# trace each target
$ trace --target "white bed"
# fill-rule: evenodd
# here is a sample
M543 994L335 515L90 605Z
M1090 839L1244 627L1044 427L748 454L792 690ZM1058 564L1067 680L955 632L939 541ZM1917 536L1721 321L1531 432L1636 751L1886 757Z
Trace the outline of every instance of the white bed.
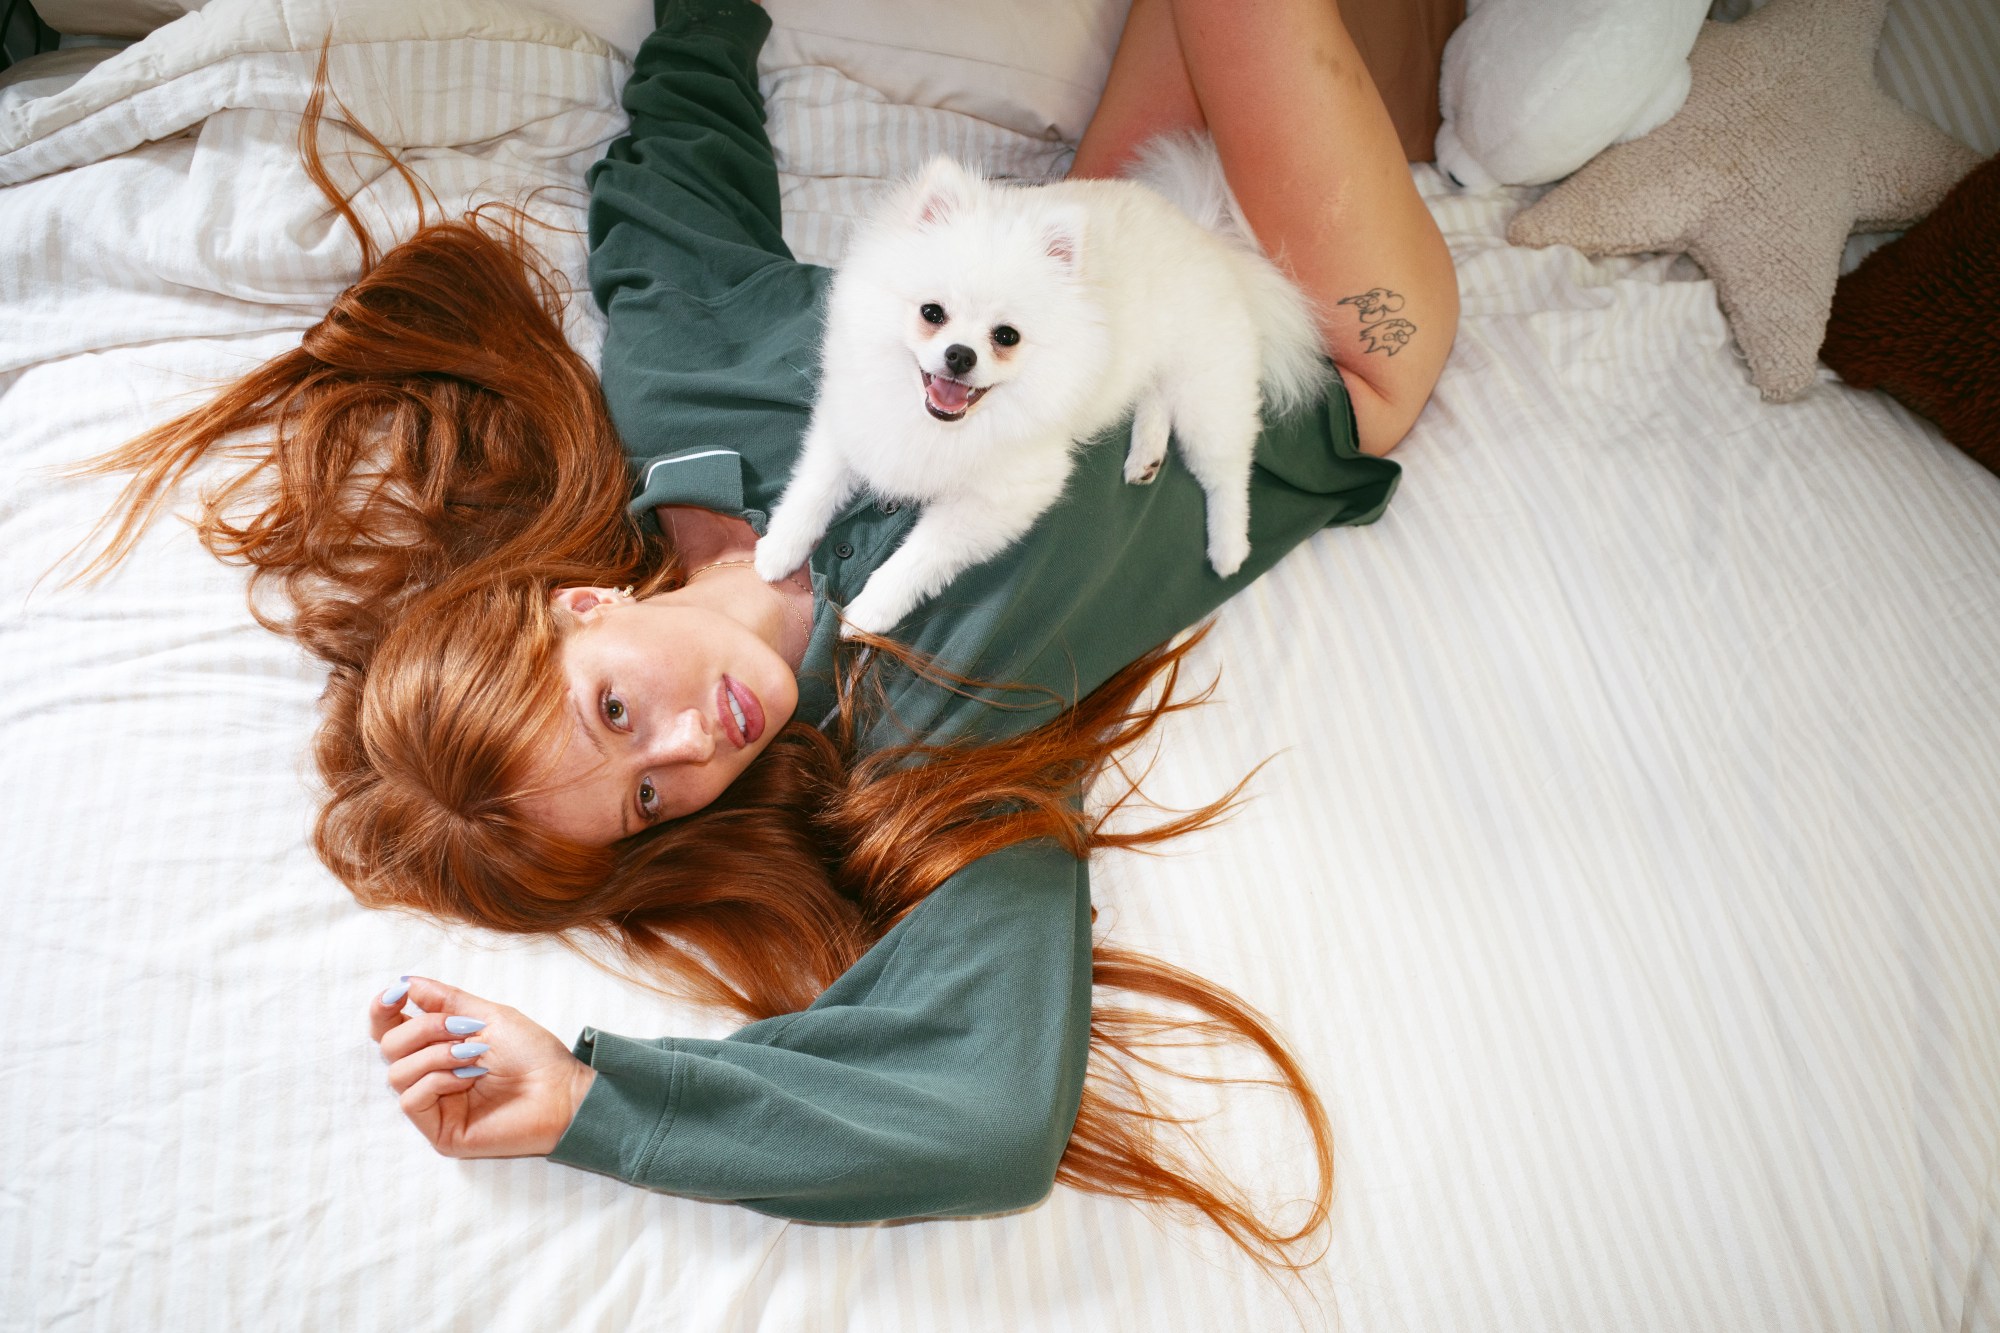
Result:
M1279 1022L1330 1105L1340 1152L1332 1250L1298 1287L1276 1286L1207 1230L1070 1190L1002 1219L826 1229L656 1194L539 1161L455 1163L433 1155L398 1115L360 1018L370 992L414 969L517 1005L554 1029L721 1035L727 1018L662 1002L562 951L360 910L310 853L308 741L320 672L246 614L243 577L164 523L109 583L81 591L42 577L108 505L117 484L52 476L293 341L352 273L356 254L297 170L292 135L330 0L216 0L48 97L0 111L0 620L0 1327L10 1329L951 1330L2000 1330L2000 484L1887 399L1824 380L1794 405L1766 406L1747 382L1711 287L1687 261L1510 249L1504 221L1537 190L1470 199L1412 167L1459 263L1465 318L1438 394L1400 453L1408 475L1380 524L1316 537L1226 610L1197 661L1224 674L1217 704L1172 724L1149 790L1167 805L1204 801L1274 751L1241 815L1162 858L1104 857L1095 873L1102 928L1233 987ZM448 205L541 182L573 184L618 130L622 54L569 24L497 3L342 4L332 71L351 107L413 160ZM796 246L826 259L868 182L948 146L1028 175L1060 169L1116 33L1116 7L1087 7L1019 97L903 106L827 55L805 7L782 6L766 72ZM1276 1097L1232 1096L1208 1132L1235 1174L1275 1200L1300 1188L1300 1133ZM580 273L581 239L551 236L549 253ZM592 25L630 45L630 6ZM371 195L393 225L408 211L386 184ZM587 350L598 328L581 300L572 331Z

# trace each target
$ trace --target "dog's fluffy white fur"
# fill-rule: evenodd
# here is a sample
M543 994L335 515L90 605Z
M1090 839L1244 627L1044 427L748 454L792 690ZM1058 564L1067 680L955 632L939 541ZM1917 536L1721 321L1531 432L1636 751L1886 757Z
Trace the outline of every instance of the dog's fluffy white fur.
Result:
M1206 137L1187 135L1153 141L1128 181L1075 180L1034 187L986 182L946 157L935 160L860 227L831 285L821 357L821 383L799 461L755 554L759 575L775 582L797 568L856 492L922 506L907 537L845 610L846 631L886 632L959 572L1006 549L1060 496L1072 467L1072 449L1133 413L1125 479L1151 482L1172 438L1206 494L1207 555L1218 575L1232 575L1248 555L1250 472L1261 420L1315 400L1325 390L1326 366L1310 303L1254 245Z

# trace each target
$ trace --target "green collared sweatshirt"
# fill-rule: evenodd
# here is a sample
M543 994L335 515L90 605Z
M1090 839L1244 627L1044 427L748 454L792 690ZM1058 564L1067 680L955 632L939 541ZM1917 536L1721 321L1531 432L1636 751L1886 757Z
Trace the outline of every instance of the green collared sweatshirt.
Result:
M1035 840L985 856L936 889L804 1012L758 1022L724 1039L632 1038L586 1028L574 1050L598 1075L552 1158L642 1185L801 1220L831 1222L988 1213L1031 1205L1049 1192L1079 1105L1089 1047L1092 944L1087 866L1051 843ZM609 319L602 386L635 470L634 512L691 503L742 517L760 532L797 458L814 396L816 351L830 270L796 261L781 239L778 182L755 72L769 18L749 0L661 0L660 27L642 46L623 98L632 126L590 173L591 289ZM968 698L883 666L887 720L862 731L862 751L913 739L1000 738L1035 726L1202 617L1318 529L1376 519L1394 492L1399 466L1358 453L1352 411L1337 378L1323 403L1267 425L1256 449L1250 560L1223 580L1205 563L1203 492L1174 457L1150 486L1123 482L1124 425L1082 450L1066 493L1011 550L967 572L898 627L895 637L964 676L1041 688L1047 695ZM863 497L835 522L811 557L816 623L801 674L798 717L825 727L832 717L836 616L908 531L915 512Z

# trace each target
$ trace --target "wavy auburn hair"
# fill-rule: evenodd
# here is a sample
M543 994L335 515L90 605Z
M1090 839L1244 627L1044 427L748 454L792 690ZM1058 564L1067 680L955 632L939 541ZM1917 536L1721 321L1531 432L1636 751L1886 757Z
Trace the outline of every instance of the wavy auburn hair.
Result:
M707 809L604 848L581 847L535 826L517 808L564 727L558 658L564 627L549 598L562 585L636 583L642 596L680 585L676 553L624 513L629 473L595 375L562 335L563 288L525 240L526 212L488 204L463 218L430 222L419 182L363 127L347 125L400 170L418 201L419 230L382 254L324 168L317 145L325 89L324 64L299 137L306 171L362 242L362 273L300 342L204 404L86 465L85 471L133 473L87 577L117 564L201 461L222 454L241 466L203 497L197 530L216 556L250 564L253 588L275 579L291 614L256 613L329 665L314 756L327 793L313 832L317 854L365 906L409 910L505 932L558 935L574 947L607 943L651 985L759 1019L803 1009L932 890L977 858L1026 839L1051 838L1080 858L1104 847L1144 848L1218 820L1243 789L1148 830L1113 832L1105 822L1134 798L1138 784L1094 818L1073 797L1168 715L1202 701L1175 697L1183 659L1201 634L1143 656L1056 719L1000 742L856 751L858 675L845 664L840 721L831 737L797 720L782 728L756 763ZM1080 1189L1167 1204L1203 1215L1268 1269L1302 1269L1327 1229L1333 1162L1329 1121L1298 1063L1258 1014L1229 991L1156 958L1098 941L1087 1085L1056 1179ZM1313 1194L1297 1228L1273 1226L1206 1161L1185 1120L1159 1109L1142 1075L1172 1070L1151 1053L1189 1039L1254 1045L1302 1116L1313 1144ZM972 685L878 638L877 651L950 687Z

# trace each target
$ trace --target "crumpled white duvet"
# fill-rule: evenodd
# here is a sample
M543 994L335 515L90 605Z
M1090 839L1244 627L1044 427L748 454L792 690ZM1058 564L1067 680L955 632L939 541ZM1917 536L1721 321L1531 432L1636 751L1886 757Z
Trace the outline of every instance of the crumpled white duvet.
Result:
M630 65L603 40L543 13L502 0L351 0L217 0L104 62L66 90L0 111L0 209L6 254L0 273L0 373L67 356L159 341L305 329L359 270L355 239L303 174L296 134L324 37L330 84L349 113L419 172L448 215L489 198L522 203L537 186L559 187L565 196L542 195L537 213L566 228L580 225L581 172L624 125L616 96ZM364 218L383 240L409 232L417 207L395 172L354 137L330 125L321 147ZM541 237L549 258L580 278L582 241L574 234ZM578 319L593 320L588 299L574 303Z

